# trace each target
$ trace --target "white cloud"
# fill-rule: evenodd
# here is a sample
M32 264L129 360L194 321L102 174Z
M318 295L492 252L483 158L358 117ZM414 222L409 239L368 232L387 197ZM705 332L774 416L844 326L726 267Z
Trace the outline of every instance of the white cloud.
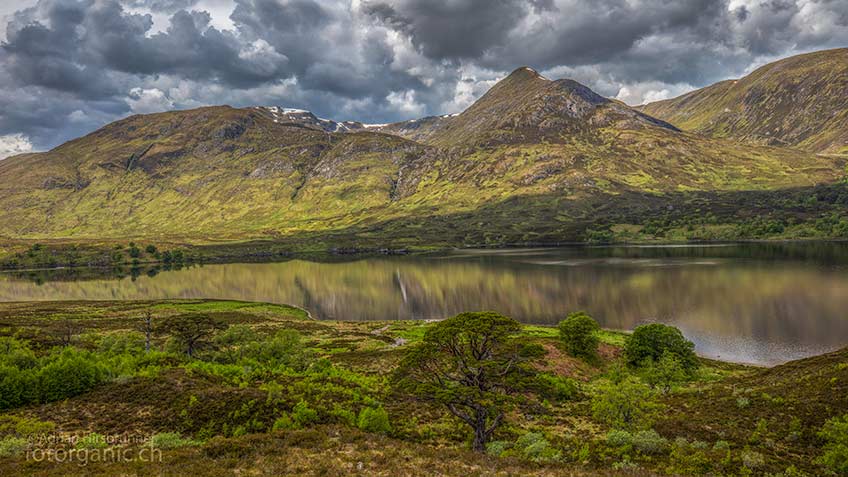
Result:
M8 23L11 18L12 14L20 10L34 6L38 0L4 0L0 2L0 42L5 41L6 39L6 31Z
M416 102L416 91L411 89L401 92L392 91L388 96L387 94L386 99L391 106L398 111L408 114L421 115L425 109L425 105Z
M156 88L148 89L138 87L130 90L127 102L134 113L143 114L166 111L174 108L174 103L163 91Z
M671 84L655 81L644 82L631 84L625 84L621 86L615 98L630 105L639 105L671 98L684 94L695 89L694 86L687 84Z
M33 152L33 146L27 137L21 134L14 134L10 135L0 136L0 160L4 159L11 156L24 153Z
M78 109L71 112L68 116L68 120L72 122L83 122L87 120L88 118L84 111Z

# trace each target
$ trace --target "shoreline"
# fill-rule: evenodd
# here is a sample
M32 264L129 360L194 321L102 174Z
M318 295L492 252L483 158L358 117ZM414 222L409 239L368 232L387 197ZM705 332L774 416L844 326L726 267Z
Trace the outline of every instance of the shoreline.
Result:
M101 305L112 304L129 306L166 304L217 303L226 302L237 303L249 306L274 306L295 309L304 313L307 320L317 323L329 323L333 324L354 323L358 325L378 325L387 326L395 324L413 323L417 325L434 323L447 318L429 319L418 319L346 320L316 318L308 308L298 305L257 301L210 298L169 298L142 300L120 300L100 299L64 300L40 300L0 301L0 306L55 305ZM770 369L790 363L827 355L841 350L848 347L848 342L843 345L830 350L784 361L766 364L734 360L705 355L696 352L699 359L714 366L729 366L733 368L756 370ZM544 336L552 337L557 335L557 324L541 324L520 322L524 331L532 335L541 336L538 330L545 330ZM632 330L602 327L599 331L605 334L623 338L631 334Z
M460 246L358 247L336 247L320 250L277 249L285 242L242 242L223 245L183 245L167 249L167 252L179 253L181 258L177 261L151 257L130 259L122 255L119 260L115 260L115 253L123 253L123 249L100 247L92 249L79 249L83 244L60 242L56 248L49 248L52 242L23 242L42 247L52 254L52 263L39 263L29 266L19 261L21 252L14 258L0 256L0 272L31 272L61 270L132 268L237 263L273 263L296 259L304 259L314 261L340 261L381 256L418 256L466 250L515 250L525 248L556 249L652 248L729 247L736 245L747 245L838 244L848 243L848 238L792 238L788 239L754 239L723 241L626 241L597 243L572 241L554 242L527 242L492 244L464 244ZM82 263L76 259L62 261L61 253L71 253L83 256ZM112 258L102 255L108 252L112 254ZM0 254L4 241L0 239ZM243 249L245 253L233 253Z

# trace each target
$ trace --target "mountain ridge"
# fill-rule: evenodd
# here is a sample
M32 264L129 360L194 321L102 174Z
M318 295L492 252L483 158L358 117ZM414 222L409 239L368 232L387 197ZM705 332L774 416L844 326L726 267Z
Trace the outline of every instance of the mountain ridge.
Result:
M80 240L121 237L150 237L162 240L248 240L341 235L350 230L374 242L403 235L406 245L416 241L407 231L386 232L381 224L400 224L404 227L443 227L443 220L460 220L450 234L484 236L499 241L564 241L585 239L583 230L593 222L614 221L615 211L597 206L627 195L642 204L627 220L643 221L658 213L651 195L773 190L833 183L842 176L840 161L787 149L742 145L686 132L619 102L603 97L573 80L548 80L529 68L518 68L462 113L385 125L323 119L307 111L276 107L237 108L217 106L128 117L46 152L0 160L0 218L8 238Z
M817 153L848 154L848 47L797 55L764 65L743 78L727 80L670 99L639 106L639 110L674 124L682 129L714 137L742 140L750 143L794 147Z

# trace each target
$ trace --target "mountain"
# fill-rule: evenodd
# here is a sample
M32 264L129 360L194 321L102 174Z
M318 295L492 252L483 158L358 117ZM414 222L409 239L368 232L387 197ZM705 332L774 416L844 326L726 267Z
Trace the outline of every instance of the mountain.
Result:
M658 127L676 131L673 126L639 112L619 102L602 97L587 87L572 80L564 79L553 81L547 79L531 68L522 67L494 86L468 109L457 115L439 117L390 125L382 130L433 145L446 147L455 146L489 146L503 144L553 142L570 142L574 137L607 127L629 130Z
M529 68L517 69L461 114L388 125L370 125L321 119L307 111L272 107L234 108L223 106L128 117L45 153L22 155L0 161L0 223L6 239L85 241L150 240L207 243L268 239L306 248L364 244L445 245L583 240L588 229L602 224L639 223L659 217L704 216L707 212L730 219L758 213L752 209L740 214L741 208L782 209L769 201L786 200L786 194L770 192L815 186L840 180L845 161L787 149L744 145L685 132L617 101L602 97L573 80L548 80ZM755 201L745 194L762 193Z
M651 103L638 108L643 112L667 121L682 129L717 137L743 140L749 143L788 146L821 153L848 154L848 47L794 56L768 64L737 80L726 80L672 99Z

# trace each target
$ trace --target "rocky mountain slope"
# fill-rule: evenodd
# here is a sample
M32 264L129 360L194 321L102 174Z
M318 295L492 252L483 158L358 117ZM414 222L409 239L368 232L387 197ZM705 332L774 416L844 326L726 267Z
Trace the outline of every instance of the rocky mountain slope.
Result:
M635 222L681 205L680 194L714 194L805 187L834 182L843 176L841 160L781 148L749 146L687 133L570 80L549 81L528 68L519 68L460 115L378 126L320 119L308 112L274 107L236 109L224 106L129 117L45 153L13 157L0 162L0 235L17 239L118 240L143 238L203 242L308 237L309 244L354 243L360 239L378 243L431 244L583 240L586 228L601 220ZM735 198L721 212L733 215Z
M838 154L848 154L848 47L796 56L765 65L742 79L723 81L676 98L647 104L638 109L648 114L665 120L682 129L715 137L739 139L752 143L795 147L814 152Z

